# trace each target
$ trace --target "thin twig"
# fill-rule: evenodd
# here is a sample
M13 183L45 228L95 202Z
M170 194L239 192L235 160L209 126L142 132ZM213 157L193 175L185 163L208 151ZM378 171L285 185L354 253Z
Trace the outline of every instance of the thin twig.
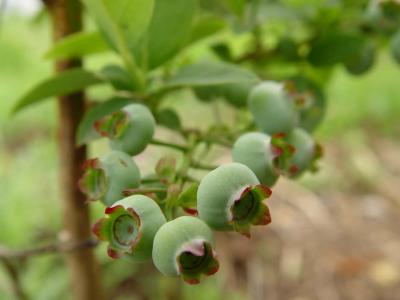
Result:
M75 242L58 242L33 248L23 249L11 249L7 247L0 245L0 259L19 259L37 255L48 254L60 252L69 252L86 248L94 247L98 245L98 241L92 238L83 241Z
M232 147L232 143L226 140L224 140L212 137L206 137L201 141L216 144L227 148L231 148Z
M2 262L12 282L12 287L15 297L19 300L27 300L28 298L21 285L20 280L19 273L17 269L13 263L8 259L4 258L1 258L1 262Z

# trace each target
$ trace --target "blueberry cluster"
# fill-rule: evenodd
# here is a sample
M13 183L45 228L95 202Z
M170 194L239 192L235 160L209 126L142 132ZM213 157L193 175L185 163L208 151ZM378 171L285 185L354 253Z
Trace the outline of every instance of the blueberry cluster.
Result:
M267 81L257 84L246 85L243 89L232 85L219 87L217 91L205 87L195 92L211 101L215 93L231 99L234 106L246 104L253 117L255 125L261 131L247 132L239 136L232 146L233 162L219 166L207 173L199 183L195 183L185 190L176 182L179 175L175 168L175 161L167 158L160 161L156 168L158 176L149 190L141 175L139 169L131 156L141 153L152 140L156 122L150 110L142 104L130 104L96 122L95 127L100 134L108 138L112 151L103 157L88 160L85 165L85 173L78 184L91 200L100 200L106 205L105 216L94 224L93 231L100 240L108 242L108 255L113 258L123 258L137 262L152 259L159 271L168 276L181 276L186 283L195 284L204 276L216 273L219 268L212 231L234 231L249 237L252 226L269 224L271 220L270 211L264 200L270 197L272 187L281 175L292 177L315 168L315 161L321 154L320 148L302 124L309 124L304 119L316 107L313 103L314 94L297 91L292 84ZM183 208L181 215L189 211L192 215L177 216L170 214L171 208Z

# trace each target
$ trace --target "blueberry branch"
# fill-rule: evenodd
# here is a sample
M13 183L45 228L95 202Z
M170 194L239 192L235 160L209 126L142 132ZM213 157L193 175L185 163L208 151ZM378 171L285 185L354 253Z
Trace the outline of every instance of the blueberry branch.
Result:
M15 250L4 246L0 245L0 259L20 259L29 257L37 255L54 253L59 252L69 252L89 247L94 247L98 245L98 241L94 239L90 238L82 241L73 242L67 241L69 242L57 242L50 244L36 247L32 248Z

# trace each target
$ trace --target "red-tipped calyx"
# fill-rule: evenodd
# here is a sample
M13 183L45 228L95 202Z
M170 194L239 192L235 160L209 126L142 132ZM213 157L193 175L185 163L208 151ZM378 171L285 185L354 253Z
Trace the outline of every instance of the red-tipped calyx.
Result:
M101 166L100 160L96 159L88 159L82 166L84 173L78 182L78 186L83 193L86 194L89 200L97 200L102 198L105 194L107 190L107 182L105 173Z
M117 205L112 207L107 207L105 210L106 217L99 220L93 225L92 230L93 232L100 240L109 242L109 244L107 252L109 256L115 259L120 257L125 253L132 253L136 245L139 241L141 237L141 221L139 215L131 208L125 208L121 205Z
M271 151L273 155L273 164L275 171L279 174L284 174L287 169L291 159L294 154L296 150L294 147L285 140L286 134L282 133L274 134L271 138Z
M196 208L191 208L183 207L183 210L188 214L193 216L197 216L198 214L198 212Z
M310 168L312 172L316 172L318 171L318 167L317 164L320 158L321 159L323 157L324 153L323 148L320 144L316 143L314 147L314 152L313 159L311 163L311 168Z
M95 122L94 126L97 132L102 136L112 138L117 138L121 137L128 125L129 120L126 112L122 111L118 111Z
M201 240L192 240L182 248L177 256L177 261L179 272L185 282L189 284L196 284L200 283L201 277L205 276L209 276L215 274L219 268L219 264L216 253L213 249L211 243Z
M251 226L256 225L266 225L271 222L271 218L269 210L267 206L262 202L267 198L271 196L272 192L267 186L259 184L261 185L250 186L245 188L240 195L239 198L234 201L230 209L232 217L231 222L234 230L250 238L250 230Z
M299 91L296 86L294 82L289 80L289 81L284 82L284 89L291 100L293 101L297 108L302 109L306 108L313 104L315 98L312 92L310 91Z

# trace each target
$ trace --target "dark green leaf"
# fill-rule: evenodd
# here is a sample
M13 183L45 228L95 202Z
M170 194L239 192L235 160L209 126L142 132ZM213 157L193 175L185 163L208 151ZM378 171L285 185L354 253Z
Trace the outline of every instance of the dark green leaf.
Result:
M192 208L196 207L197 201L197 197L198 183L194 183L188 187L179 197L178 200L177 205L181 206L185 208Z
M224 84L246 82L250 81L252 82L256 82L260 80L255 74L245 69L232 64L216 62L204 62L186 66L181 69L166 82L166 87L187 86L217 85Z
M375 46L373 43L369 42L365 42L360 52L357 53L353 56L347 61L345 62L345 66L348 72L354 75L360 75L365 73L371 69L374 63L375 59Z
M51 49L45 54L45 58L50 59L68 58L81 57L87 55L100 53L108 51L110 49L104 40L99 32L80 32L69 36L64 38L53 45Z
M130 91L134 90L133 82L132 79L127 71L121 67L116 65L108 65L103 68L100 73L104 78L106 81L110 82L113 87L117 90L121 90Z
M155 117L157 121L158 124L166 127L173 130L177 130L181 129L181 122L179 117L177 113L173 110L169 108L164 108L166 109L162 109L156 113Z
M121 0L117 1L111 0L83 0L86 6L95 19L106 38L117 51L122 52L124 47L135 44L140 36L146 31L152 17L154 2L153 0Z
M207 37L216 33L222 30L226 27L226 25L225 21L221 18L214 16L210 15L206 15L198 18L193 23L189 39L188 40L188 44L190 44Z
M78 128L76 139L77 144L81 145L101 137L99 133L95 130L94 125L96 121L102 118L119 110L123 107L127 105L133 101L131 99L121 98L113 98L105 102L102 102L96 105L87 112L81 122Z
M175 55L179 49L183 47L190 34L192 20L196 12L197 4L197 0L156 0L154 7L153 16L147 32L134 47L135 54L141 66L150 69L154 69Z
M364 44L364 40L361 36L357 35L340 32L334 32L325 35L316 40L311 46L311 50L308 56L308 60L315 66L328 66L347 61L349 59L353 56L360 51Z
M99 76L91 72L81 69L72 69L53 76L38 84L17 100L18 101L11 112L15 113L28 106L44 100L50 97L64 95L70 93L79 91L87 87L104 82L99 77Z

